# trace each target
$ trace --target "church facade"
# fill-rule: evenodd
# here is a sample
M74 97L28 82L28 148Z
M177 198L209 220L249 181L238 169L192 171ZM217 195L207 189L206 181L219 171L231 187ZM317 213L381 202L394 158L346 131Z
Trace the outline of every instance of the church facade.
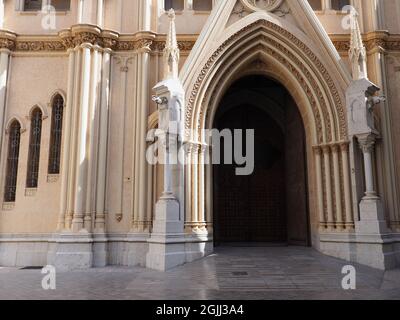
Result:
M141 266L163 270L204 257L220 245L286 245L311 246L325 254L380 269L397 268L400 264L400 103L400 2L388 0L300 0L296 1L276 0L0 0L0 266L35 266L54 265L61 269L87 268L110 265ZM253 130L254 162L250 174L236 175L239 166L231 161L221 164L205 161L218 151L204 131L233 132L237 129ZM152 163L149 159L150 147L158 141L167 148L159 156L170 151L169 141L183 150L183 163ZM168 123L176 122L179 130L171 132Z

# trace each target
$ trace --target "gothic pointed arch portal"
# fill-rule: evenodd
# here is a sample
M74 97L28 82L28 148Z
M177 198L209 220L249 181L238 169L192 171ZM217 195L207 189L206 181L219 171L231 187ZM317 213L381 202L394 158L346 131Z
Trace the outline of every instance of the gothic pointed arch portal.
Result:
M185 120L185 138L188 146L187 159L190 165L186 165L185 198L186 229L199 235L213 233L213 211L212 166L203 164L207 153L211 152L202 133L204 129L211 129L221 100L228 88L238 79L249 74L261 74L283 85L296 103L303 122L305 131L309 213L311 228L311 239L317 239L320 232L326 230L348 232L354 228L353 204L350 183L349 146L345 108L343 77L328 58L322 58L321 52L304 33L270 14L263 11L253 13L227 28L221 36L210 45L203 46L199 45L197 49L202 48L203 58L192 56L202 62L194 63L195 71L187 71L193 61L189 61L183 79L187 97Z

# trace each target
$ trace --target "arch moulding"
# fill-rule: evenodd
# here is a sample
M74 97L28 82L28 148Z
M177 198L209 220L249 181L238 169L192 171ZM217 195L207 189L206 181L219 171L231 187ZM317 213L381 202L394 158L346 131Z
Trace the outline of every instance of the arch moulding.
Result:
M196 231L205 230L212 224L212 175L210 166L205 166L202 159L207 149L201 130L211 128L215 112L225 92L233 82L247 72L263 74L277 81L286 87L298 105L306 130L307 152L310 187L309 188L310 214L313 218L314 230L332 230L351 231L355 225L352 210L352 199L350 184L351 178L349 174L349 148L345 101L345 93L342 87L337 87L339 75L333 74L328 62L321 58L318 52L312 45L312 41L305 43L305 35L300 30L295 34L292 27L287 29L278 24L276 19L267 14L258 13L244 18L228 28L217 44L213 44L202 54L203 62L192 77L184 85L187 91L185 115L185 139L189 145L188 158L192 160L186 169L186 210L186 226Z

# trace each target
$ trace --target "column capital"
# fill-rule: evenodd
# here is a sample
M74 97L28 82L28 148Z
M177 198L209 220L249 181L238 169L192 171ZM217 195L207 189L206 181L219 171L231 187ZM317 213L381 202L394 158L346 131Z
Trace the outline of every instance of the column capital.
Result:
M349 152L349 148L350 142L348 141L342 141L344 142L340 142L339 146L340 146L341 151L344 152L348 153Z
M15 49L16 43L16 34L12 32L5 30L0 30L0 49L5 50L12 51Z
M364 154L365 153L371 153L374 149L376 142L377 137L375 134L371 133L370 134L360 135L358 135L356 136L360 147Z
M321 156L322 154L322 147L320 146L313 146L313 150L316 155Z
M331 149L331 145L323 145L322 147L321 145L322 152L323 150L323 154L326 155L330 153Z
M331 145L331 148L332 152L336 154L337 153L339 153L340 148L340 144L336 143L335 143Z

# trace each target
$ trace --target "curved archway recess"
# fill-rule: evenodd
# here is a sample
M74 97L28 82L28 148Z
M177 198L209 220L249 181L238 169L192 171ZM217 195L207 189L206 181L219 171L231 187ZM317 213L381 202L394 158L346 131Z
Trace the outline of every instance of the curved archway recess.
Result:
M212 200L210 180L212 170L203 164L207 150L202 134L203 129L211 128L216 109L227 88L238 78L247 73L263 74L279 82L290 92L298 107L303 120L306 133L310 209L312 232L317 232L322 229L348 230L354 227L354 219L352 211L352 196L350 190L349 159L349 143L347 139L347 123L344 107L344 93L338 90L333 79L317 55L309 47L288 31L268 20L258 20L240 30L225 40L214 50L210 52L205 64L193 79L188 96L185 118L186 140L189 145L187 156L190 164L186 169L186 214L186 227L196 230L205 230L212 223Z
M222 130L250 129L254 138L254 150L250 151L244 146L246 160L251 161L253 170L251 174L242 176L235 174L236 164L213 164L213 211L214 243L256 243L309 245L309 237L307 193L304 129L302 120L295 103L285 88L280 84L262 75L250 75L236 80L225 94L218 108L213 127ZM225 154L224 144L220 143L220 155Z

